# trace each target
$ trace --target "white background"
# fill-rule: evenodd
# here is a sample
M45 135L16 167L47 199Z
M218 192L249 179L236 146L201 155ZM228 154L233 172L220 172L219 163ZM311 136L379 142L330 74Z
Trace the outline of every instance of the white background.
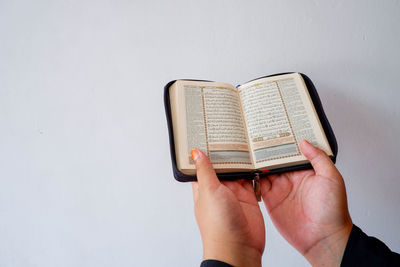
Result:
M400 1L121 1L2 1L0 5L0 266L196 266L200 264L202 253L200 236L193 216L191 185L176 182L172 175L163 99L163 87L168 81L179 78L209 79L237 84L262 76L279 72L298 71L307 74L314 82L338 140L339 150L337 165L346 182L350 211L353 221L367 233L383 240L392 250L400 251L400 211L400 155L400 85ZM275 230L262 205L267 229L267 241L263 260L264 266L309 266L306 261Z

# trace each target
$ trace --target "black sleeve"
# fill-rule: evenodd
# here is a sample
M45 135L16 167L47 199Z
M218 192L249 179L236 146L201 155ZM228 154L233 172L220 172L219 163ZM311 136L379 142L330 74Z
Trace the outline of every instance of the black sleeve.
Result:
M383 242L374 237L367 236L360 228L355 225L354 224L345 249L341 264L341 267L354 266L400 266L400 255L396 253L391 251Z
M233 266L224 262L223 262L216 260L205 260L201 263L200 267L233 267Z

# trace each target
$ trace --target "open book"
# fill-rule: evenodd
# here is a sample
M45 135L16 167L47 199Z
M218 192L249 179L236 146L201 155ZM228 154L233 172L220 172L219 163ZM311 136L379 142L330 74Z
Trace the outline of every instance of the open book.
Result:
M178 80L169 86L169 93L170 115L172 120L173 138L177 169L184 174L189 175L195 174L195 166L190 154L191 149L195 148L200 149L208 155L217 173L249 172L253 170L271 170L284 167L304 164L308 162L304 155L300 152L299 143L303 138L325 151L328 155L333 156L332 150L303 78L300 73L292 73L257 79L236 87L230 84L217 82Z

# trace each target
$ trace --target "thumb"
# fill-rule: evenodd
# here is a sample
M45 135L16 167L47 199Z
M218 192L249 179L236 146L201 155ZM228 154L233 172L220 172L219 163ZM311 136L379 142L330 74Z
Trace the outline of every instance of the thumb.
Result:
M337 173L338 172L336 168L331 160L325 152L309 143L308 141L304 140L302 140L300 144L301 151L310 162L313 167L315 172L317 175L326 176L331 176Z
M197 149L192 149L191 151L191 155L195 163L197 172L197 178L200 190L212 190L219 186L221 184L220 183L217 177L214 169L211 163L208 158L201 150Z

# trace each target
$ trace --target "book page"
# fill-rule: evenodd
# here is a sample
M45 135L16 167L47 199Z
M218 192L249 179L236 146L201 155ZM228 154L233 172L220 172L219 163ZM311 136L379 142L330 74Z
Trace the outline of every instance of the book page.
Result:
M299 143L304 138L314 145L324 150L328 155L332 155L332 153L312 102L302 78L297 72L293 74L281 75L256 80L239 87L239 92L244 115L249 135L250 145L256 168L276 168L286 166L292 163L300 163L308 161L300 152Z
M195 148L200 149L208 155L215 169L252 169L253 166L251 158L244 124L241 112L239 98L237 90L234 86L222 83L209 82L177 81L171 88L171 100L174 99L175 104L171 103L171 107L174 105L173 116L173 123L178 166L181 170L188 169L194 169L195 167L190 155L191 149Z

